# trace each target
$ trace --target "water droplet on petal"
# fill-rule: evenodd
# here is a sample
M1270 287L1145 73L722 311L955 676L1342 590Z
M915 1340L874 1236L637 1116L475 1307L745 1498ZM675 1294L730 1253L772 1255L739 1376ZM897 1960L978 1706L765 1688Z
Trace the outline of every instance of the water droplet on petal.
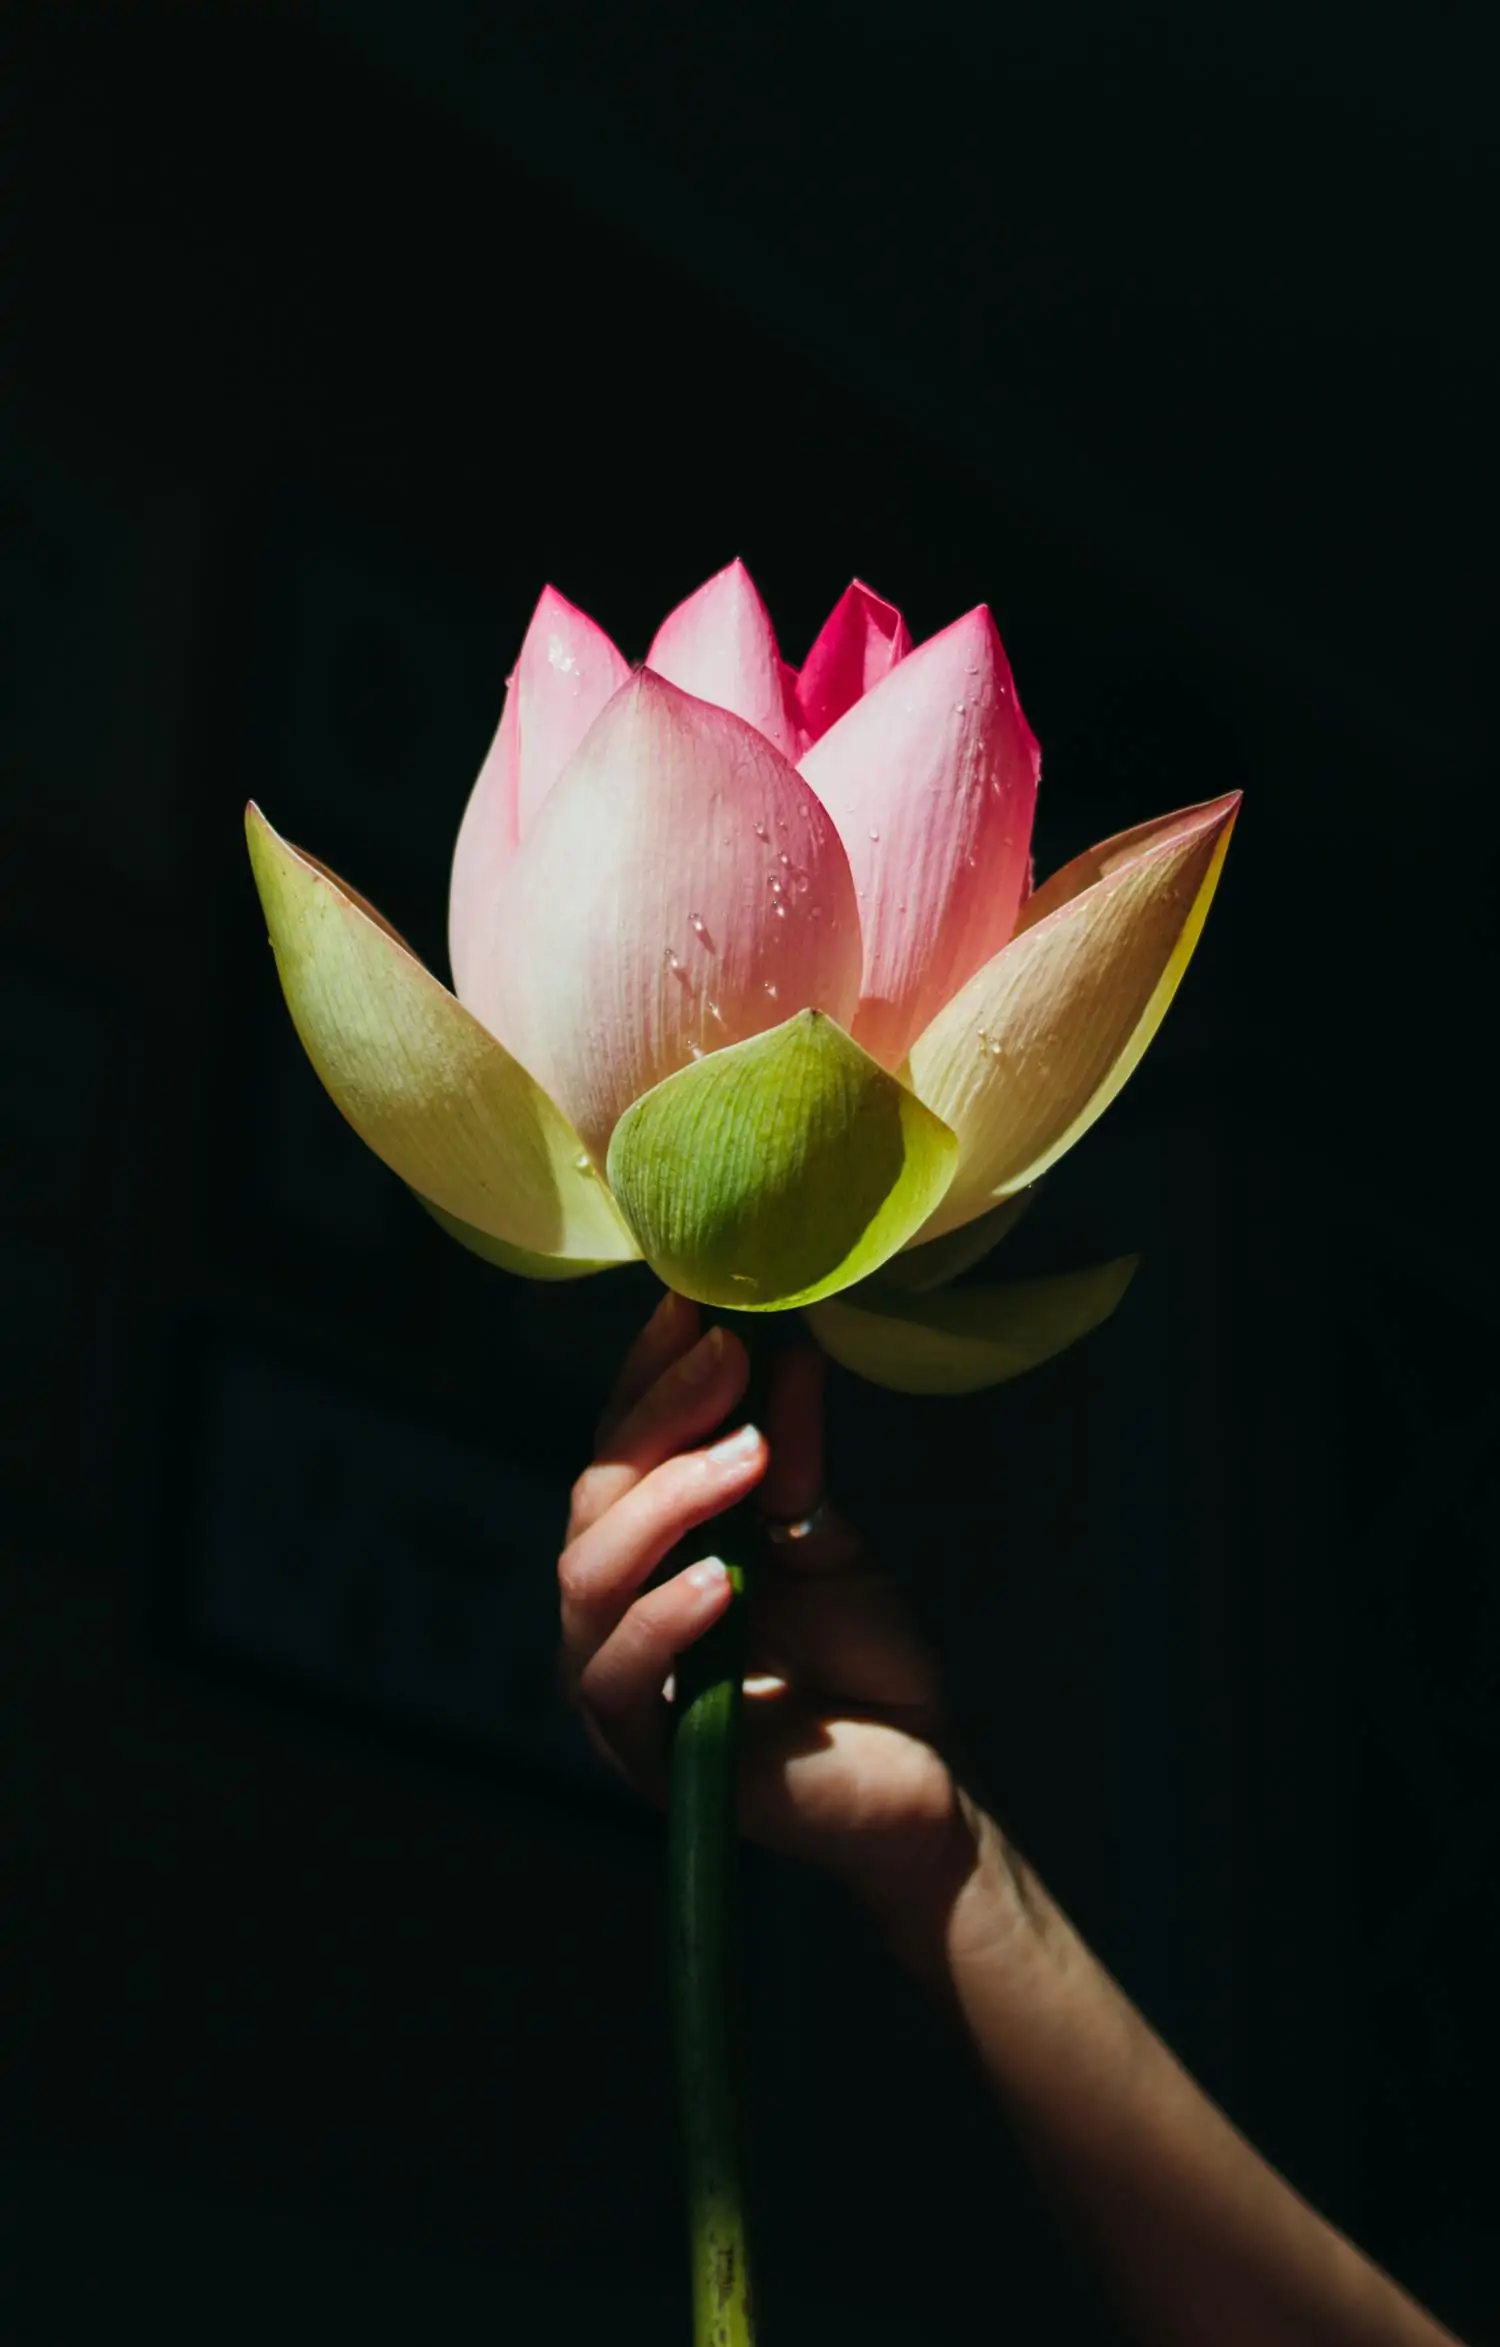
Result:
M695 1040L690 1039L687 1044L687 1048L690 1058L694 1061L701 1060L705 1055L703 1046Z
M786 904L778 899L773 908L774 914L779 919L785 919L787 914Z
M966 705L963 701L955 704L953 713L957 716L962 717L965 713Z
M710 1017L721 1026L728 1026L717 1002L710 998L705 998L705 1006Z
M664 966L670 971L676 972L681 967L679 958L673 949L669 947L664 952Z
M1002 1045L999 1039L991 1039L988 1045L988 1054L993 1059L999 1059L1002 1055Z
M778 999L778 988L774 981L766 980L763 985L763 992L772 999Z
M878 842L881 836L878 829L871 828L868 833L869 839L873 842Z
M706 940L708 933L706 924L701 915L692 912L689 917L689 924L693 931L700 941Z
M575 1170L584 1175L591 1175L593 1171L592 1163L585 1153L579 1153L574 1160Z
M757 819L753 827L755 836L764 841L769 840L769 828L763 819Z
M809 876L806 871L799 868L794 870L792 877L794 892L799 895L805 894L810 886Z
M768 887L773 898L780 899L784 891L784 884L778 875L772 873L768 878Z

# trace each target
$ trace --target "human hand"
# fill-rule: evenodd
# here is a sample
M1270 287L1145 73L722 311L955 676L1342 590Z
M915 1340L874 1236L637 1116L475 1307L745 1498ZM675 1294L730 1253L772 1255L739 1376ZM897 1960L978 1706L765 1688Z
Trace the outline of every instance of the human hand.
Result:
M744 1344L721 1326L702 1334L697 1307L669 1292L630 1350L600 1427L595 1458L576 1481L560 1570L564 1671L595 1744L656 1804L666 1801L672 1712L663 1692L675 1659L727 1609L732 1593L707 1527L753 1490L765 1528L818 1516L808 1537L780 1544L762 1532L750 1565L741 1817L746 1831L769 1846L822 1864L881 1906L973 1844L969 1813L935 1744L940 1709L934 1663L912 1626L892 1578L869 1559L854 1529L823 1500L822 1356L810 1347L780 1356L768 1382L765 1435L753 1428L700 1448L744 1397L750 1373Z

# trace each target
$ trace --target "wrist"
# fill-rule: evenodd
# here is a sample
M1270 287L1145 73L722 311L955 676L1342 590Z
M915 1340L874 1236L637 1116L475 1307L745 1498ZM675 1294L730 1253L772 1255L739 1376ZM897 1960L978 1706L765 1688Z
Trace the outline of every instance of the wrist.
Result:
M879 1867L848 1876L849 1886L878 1926L891 1951L904 1966L925 1979L946 1980L957 1966L1011 1947L1030 1948L1037 1933L1030 1874L993 1819L950 1777L945 1808L898 1852L885 1854Z

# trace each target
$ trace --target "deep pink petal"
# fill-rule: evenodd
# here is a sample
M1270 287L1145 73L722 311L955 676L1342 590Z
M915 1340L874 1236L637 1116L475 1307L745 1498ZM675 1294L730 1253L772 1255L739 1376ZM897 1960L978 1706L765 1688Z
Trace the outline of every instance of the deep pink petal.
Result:
M460 1000L485 959L485 944L501 872L547 793L597 715L630 674L628 665L607 634L549 585L538 602L507 687L507 697L496 737L470 798L456 844L450 891L448 949Z
M856 579L844 592L821 630L801 670L796 690L804 744L814 743L911 651L911 638L899 611Z
M795 758L799 739L792 676L781 660L771 620L744 564L737 559L679 606L664 620L648 652L646 666L681 690L736 714L765 736L784 756Z
M847 1025L857 1008L861 951L853 879L834 824L793 767L744 721L642 670L615 696L554 788L504 876L485 981L472 1007L567 1113L600 1164L616 1120L634 1098L696 1057L774 1026L812 1005Z
M909 1044L948 999L1011 935L1025 888L1039 763L1038 747L1019 706L1007 659L989 611L981 606L911 653L855 704L804 757L800 768L838 825L855 876L865 945L857 1040L886 1066L898 1067Z

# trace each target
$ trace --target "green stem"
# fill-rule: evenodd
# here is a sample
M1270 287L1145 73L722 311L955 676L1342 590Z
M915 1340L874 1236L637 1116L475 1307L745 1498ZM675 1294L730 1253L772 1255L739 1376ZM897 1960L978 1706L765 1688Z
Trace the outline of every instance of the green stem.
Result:
M744 1570L727 1559L735 1594L725 1615L675 1664L676 1692L668 1825L671 1980L690 2240L694 2347L753 2347L754 2329L742 2182L739 2114L737 1918L738 1752L744 1642Z

